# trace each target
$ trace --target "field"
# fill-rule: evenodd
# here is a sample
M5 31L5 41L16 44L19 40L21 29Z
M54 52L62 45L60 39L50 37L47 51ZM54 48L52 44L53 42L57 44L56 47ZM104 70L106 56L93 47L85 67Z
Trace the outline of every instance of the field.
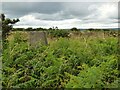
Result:
M23 31L15 31L9 35L8 40L4 45L5 49L4 47L2 58L2 67L3 71L2 76L2 86L5 88L118 88L119 75L118 66L118 37L113 35L107 35L108 31L106 34L102 31L80 31L70 31L71 35L68 37L64 36L60 37L59 34L56 37L57 34L51 34L51 32L47 34L48 45L40 44L42 43L37 44L37 47L32 47L29 45L27 32Z

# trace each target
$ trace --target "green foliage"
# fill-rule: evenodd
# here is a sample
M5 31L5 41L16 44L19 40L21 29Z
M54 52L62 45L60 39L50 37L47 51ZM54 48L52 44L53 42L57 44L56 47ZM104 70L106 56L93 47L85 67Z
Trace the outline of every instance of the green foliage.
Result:
M7 37L9 33L12 29L12 25L18 22L20 20L18 19L14 19L12 20L8 18L5 18L5 15L3 14L0 15L2 22L1 20L2 24L2 38L4 41Z
M69 32L66 30L60 30L56 29L58 30L49 30L48 34L53 37L68 37Z
M40 44L37 48L31 47L29 45L27 41L24 37L23 34L18 33L14 34L14 38L9 40L6 45L8 47L3 51L2 60L3 58L2 79L2 83L3 87L10 88L117 88L119 79L118 74L119 76L118 66L117 61L118 63L118 56L117 45L118 41L117 38L113 37L109 37L105 39L99 38L90 38L85 40L81 38L77 39L65 38L60 37L57 41L51 42L48 46L44 46Z
M80 30L75 27L74 27L70 29L72 30L70 31L78 31Z

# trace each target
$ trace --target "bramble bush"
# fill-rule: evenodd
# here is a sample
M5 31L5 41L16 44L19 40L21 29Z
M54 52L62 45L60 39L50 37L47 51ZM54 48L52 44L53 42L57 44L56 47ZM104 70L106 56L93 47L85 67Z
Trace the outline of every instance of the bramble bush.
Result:
M7 44L6 43L7 47L3 52L2 57L3 66L2 71L2 86L8 88L117 88L119 79L118 74L119 76L118 66L117 61L118 63L118 53L117 46L118 42L117 38L113 37L109 37L105 39L99 38L90 38L85 41L81 38L77 39L65 38L60 38L56 41L52 42L47 46L45 46L41 44L36 48L32 47L30 47L27 41L23 40L22 35L23 34L17 34L17 32L12 40L11 38Z

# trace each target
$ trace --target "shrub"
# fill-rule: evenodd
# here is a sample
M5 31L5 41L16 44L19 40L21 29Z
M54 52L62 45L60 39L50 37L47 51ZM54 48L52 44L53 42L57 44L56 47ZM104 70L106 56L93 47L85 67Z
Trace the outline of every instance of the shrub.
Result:
M69 32L66 30L50 30L49 33L50 36L55 37L68 37Z

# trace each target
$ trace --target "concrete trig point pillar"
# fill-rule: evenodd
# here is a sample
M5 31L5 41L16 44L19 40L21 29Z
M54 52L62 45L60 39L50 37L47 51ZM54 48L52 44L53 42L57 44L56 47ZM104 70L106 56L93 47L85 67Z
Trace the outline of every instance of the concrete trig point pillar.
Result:
M40 31L29 31L29 42L31 46L36 46L40 43L44 45L47 45L48 44L46 34L46 32Z

